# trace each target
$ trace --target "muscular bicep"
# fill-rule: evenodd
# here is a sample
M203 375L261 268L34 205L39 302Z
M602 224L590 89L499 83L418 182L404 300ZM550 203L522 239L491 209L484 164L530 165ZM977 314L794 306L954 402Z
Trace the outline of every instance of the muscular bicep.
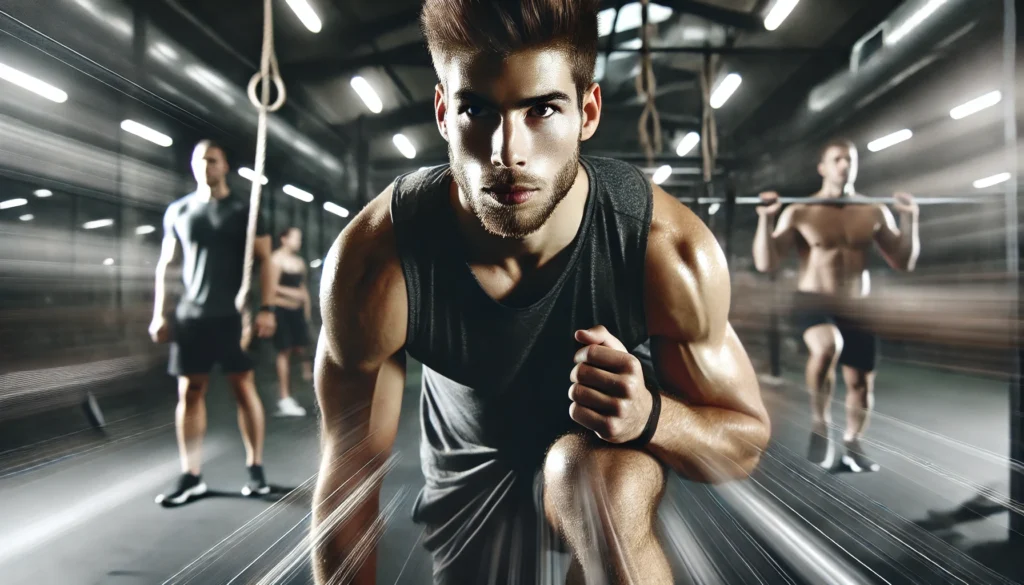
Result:
M689 405L720 408L767 420L755 372L743 346L728 321L731 294L728 270L724 255L713 235L690 211L673 201L662 204L661 219L652 225L647 254L645 304L655 370L663 389ZM659 217L657 203L654 217Z
M889 208L884 205L878 206L877 220L877 226L875 232L875 240L883 256L889 264L895 266L896 264L894 257L899 252L901 235L900 230L894 217Z
M320 300L323 325L316 363L316 394L321 407L324 439L332 444L352 444L367 439L374 452L389 451L396 431L405 379L404 345L407 321L407 301L404 279L398 262L386 207L375 201L360 214L335 242L325 261Z
M788 253L796 244L799 233L796 227L796 216L798 212L798 207L791 205L782 210L776 223L775 228L771 236L777 252L781 255Z

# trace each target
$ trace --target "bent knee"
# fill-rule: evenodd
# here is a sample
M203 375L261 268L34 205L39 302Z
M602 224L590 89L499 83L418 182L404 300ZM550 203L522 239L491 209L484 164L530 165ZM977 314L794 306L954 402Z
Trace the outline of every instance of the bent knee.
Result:
M610 512L617 523L649 522L653 517L662 496L665 480L664 466L646 451L609 444L588 434L569 434L558 439L550 448L544 462L544 513L556 528L567 522L575 523L583 512L584 506L583 495L593 495L606 500Z
M202 400L205 396L208 385L208 380L205 376L201 377L183 377L179 378L178 388L179 400L186 402L193 402Z
M821 324L809 328L804 334L804 339L812 358L818 359L828 362L834 362L842 352L844 344L844 340L842 335L836 326L829 324Z

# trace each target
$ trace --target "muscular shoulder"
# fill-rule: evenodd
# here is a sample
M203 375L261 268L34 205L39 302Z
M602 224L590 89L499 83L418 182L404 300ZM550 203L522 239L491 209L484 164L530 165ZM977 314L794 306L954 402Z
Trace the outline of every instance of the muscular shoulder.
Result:
M648 243L645 272L645 302L649 334L685 340L703 339L720 330L728 316L730 300L730 282L725 257L713 234L695 214L656 185L654 191L654 208Z
M407 320L407 297L404 278L397 253L390 210L392 191L390 186L357 214L336 240L326 256L320 295L329 350L342 366L363 367L381 363L401 350L405 343Z

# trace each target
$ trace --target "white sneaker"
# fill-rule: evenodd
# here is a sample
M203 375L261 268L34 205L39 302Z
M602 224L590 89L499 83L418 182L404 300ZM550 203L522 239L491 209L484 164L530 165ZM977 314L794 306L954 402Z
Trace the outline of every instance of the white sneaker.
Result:
M279 400L278 405L278 410L277 412L278 416L286 416L301 417L306 415L306 411L302 406L297 403L293 397L290 397Z

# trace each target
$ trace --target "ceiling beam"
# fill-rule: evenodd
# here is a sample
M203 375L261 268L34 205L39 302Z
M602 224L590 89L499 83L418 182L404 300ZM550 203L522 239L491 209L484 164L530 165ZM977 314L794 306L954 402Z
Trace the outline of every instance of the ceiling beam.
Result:
M347 59L325 58L319 58L291 64L284 69L290 80L301 82L308 81L316 82L346 75L365 67L399 65L410 66L431 67L432 63L426 47L422 42L404 44L391 49L371 53Z
M657 4L671 8L676 12L690 14L724 26L753 31L758 30L763 30L763 22L756 14L746 13L722 8L691 0L655 0Z
M415 8L406 9L394 14L368 22L362 22L349 27L338 34L338 38L342 40L341 47L345 49L354 49L382 36L418 23L421 8L418 4Z

